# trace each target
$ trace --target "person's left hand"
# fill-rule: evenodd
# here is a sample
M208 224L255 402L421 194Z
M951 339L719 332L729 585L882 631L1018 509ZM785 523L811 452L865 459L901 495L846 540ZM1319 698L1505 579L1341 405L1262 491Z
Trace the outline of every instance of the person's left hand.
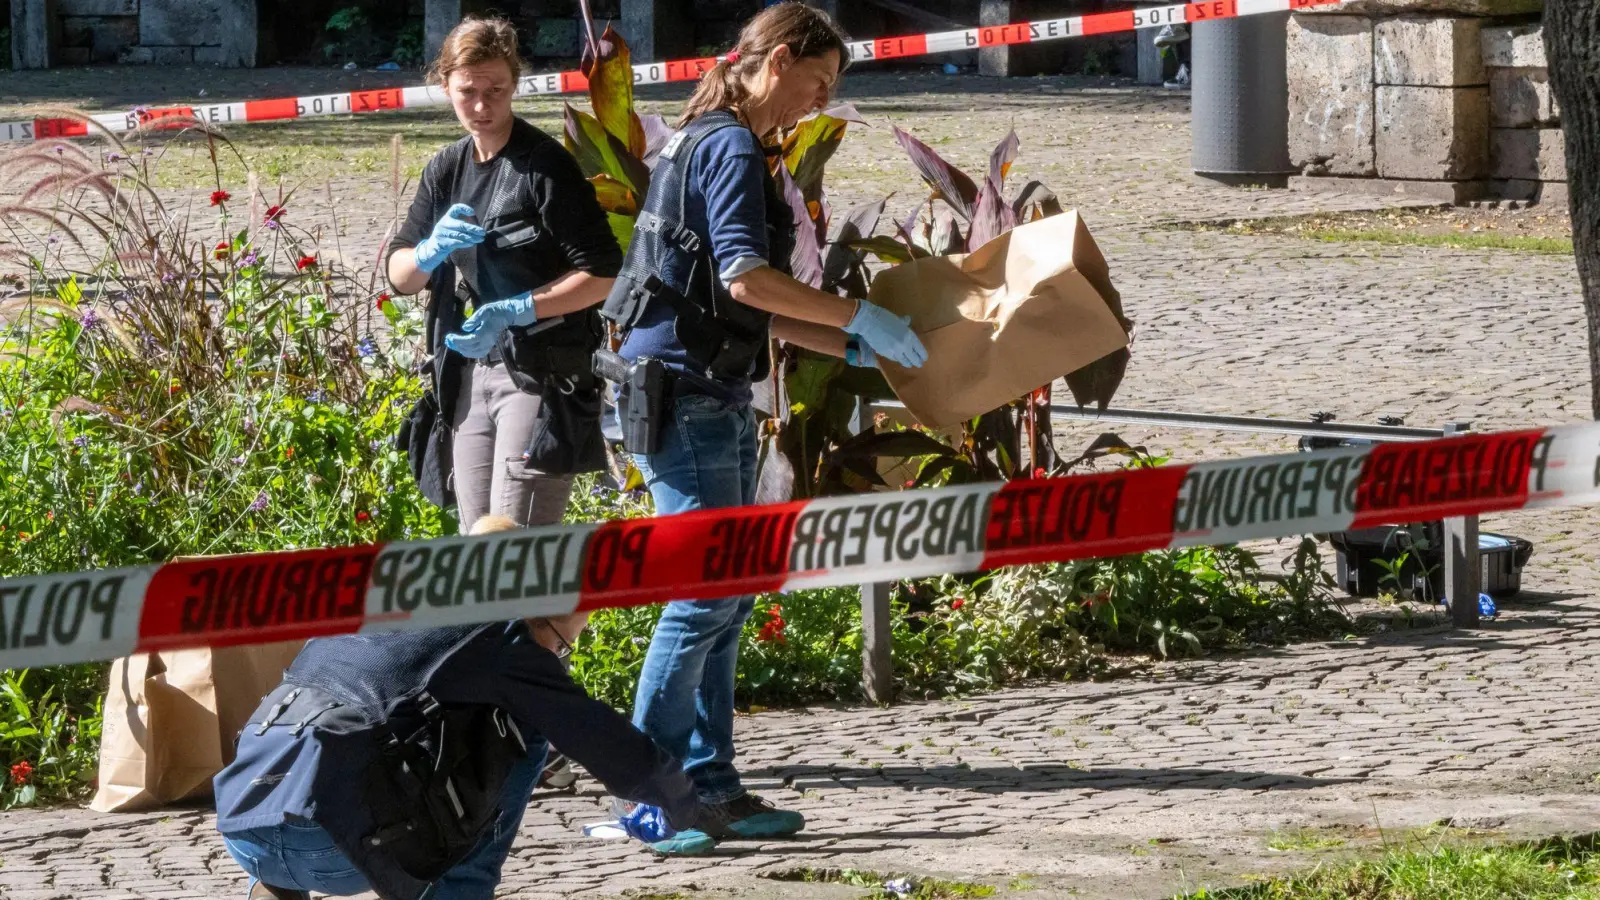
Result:
M446 335L445 344L452 350L469 358L480 359L488 355L494 348L501 332L510 327L531 325L538 320L534 301L530 291L514 297L486 304L475 310L462 326L461 332Z
M629 836L646 844L656 843L673 837L679 832L671 824L662 810L658 807L638 803L630 812L620 818L619 825Z

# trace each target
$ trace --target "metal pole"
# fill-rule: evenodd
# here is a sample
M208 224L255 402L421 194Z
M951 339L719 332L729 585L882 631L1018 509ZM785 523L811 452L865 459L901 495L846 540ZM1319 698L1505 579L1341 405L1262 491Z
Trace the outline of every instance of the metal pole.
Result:
M1442 430L1399 426L1348 424L1257 417L1175 413L1156 411L1117 409L1099 411L1062 404L1054 404L1051 408L1052 420L1071 420L1110 424L1123 424L1297 436L1314 436L1381 441L1418 441L1439 439L1445 434ZM872 410L895 414L908 415L903 404L892 400L883 400L870 403Z
M863 683L868 701L886 705L892 700L893 682L892 626L890 597L892 585L888 583L861 584L860 593L862 624L862 649ZM852 433L860 433L872 426L874 404L858 398L850 425Z
M1479 519L1476 515L1446 518L1443 523L1444 547L1444 579L1446 596L1453 625L1459 628L1478 628L1480 624L1478 598L1482 587L1479 548ZM1469 423L1450 423L1445 429L1447 435L1464 434L1471 430Z
M892 585L888 583L875 583L861 586L863 683L868 700L878 704L887 704L892 701L893 687L892 629L890 597Z

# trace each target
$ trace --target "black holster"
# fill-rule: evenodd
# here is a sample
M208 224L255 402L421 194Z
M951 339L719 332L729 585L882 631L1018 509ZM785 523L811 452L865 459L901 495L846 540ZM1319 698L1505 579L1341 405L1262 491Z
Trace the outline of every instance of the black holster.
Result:
M652 454L659 451L674 390L674 377L660 360L644 356L631 363L612 351L602 349L594 354L594 371L597 376L620 385L617 404L624 449L633 454Z

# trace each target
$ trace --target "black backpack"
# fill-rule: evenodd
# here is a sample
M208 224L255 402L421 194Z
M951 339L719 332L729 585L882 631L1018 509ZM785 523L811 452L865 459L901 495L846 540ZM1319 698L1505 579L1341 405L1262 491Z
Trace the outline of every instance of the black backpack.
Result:
M382 763L368 768L362 792L376 828L362 839L363 851L372 857L388 856L399 869L420 881L433 882L465 859L502 811L502 795L512 767L528 757L527 744L509 715L497 707L478 704L445 707L423 690L402 705L390 719L372 730Z

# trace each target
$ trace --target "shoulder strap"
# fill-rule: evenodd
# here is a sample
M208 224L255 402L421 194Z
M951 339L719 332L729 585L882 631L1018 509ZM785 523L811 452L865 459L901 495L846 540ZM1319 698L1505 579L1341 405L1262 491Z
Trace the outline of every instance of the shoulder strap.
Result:
M679 180L677 187L677 205L674 211L676 221L681 224L685 217L688 184L688 164L700 144L709 136L727 128L744 126L731 113L719 110L697 118L671 139L661 154L661 158L672 161Z

